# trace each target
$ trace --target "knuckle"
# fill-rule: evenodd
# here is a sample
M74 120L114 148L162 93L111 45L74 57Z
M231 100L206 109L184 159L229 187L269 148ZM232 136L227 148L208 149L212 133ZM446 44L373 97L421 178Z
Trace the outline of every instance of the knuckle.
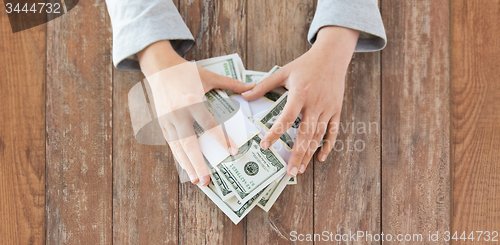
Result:
M168 143L172 151L178 152L181 149L180 144L178 141L172 141L168 142Z
M184 101L185 102L189 104L193 104L199 102L200 102L200 97L194 94L188 94L183 97Z
M312 140L309 146L309 150L307 154L310 155L319 147L320 141L315 139L316 140Z
M320 131L316 132L314 135L314 139L316 139L316 140L321 138L324 134L324 132Z
M283 121L286 122L294 122L296 119L296 117L290 113L284 113L283 115L282 113Z
M305 131L304 129L303 135L307 138L312 138L314 135L313 131L306 129Z
M193 168L194 168L197 173L201 173L205 172L206 166L205 166L202 164L194 164Z
M206 116L202 118L201 122L199 122L200 126L204 129L206 130L212 128L213 124L212 118L208 116Z
M303 156L306 152L307 146L304 146L304 144L301 144L296 150L297 156Z
M193 149L193 148L197 142L195 141L184 139L182 141L182 145L183 147L186 151L187 152Z
M302 157L297 155L296 155L292 157L291 156L291 161L289 162L293 163L290 165L297 167L299 167L299 165L302 161Z
M337 123L331 123L329 129L328 128L328 133L332 136L336 136L338 134L339 130L339 124Z
M268 132L270 136L275 137L280 137L285 131L285 130L282 124L280 123L275 123Z

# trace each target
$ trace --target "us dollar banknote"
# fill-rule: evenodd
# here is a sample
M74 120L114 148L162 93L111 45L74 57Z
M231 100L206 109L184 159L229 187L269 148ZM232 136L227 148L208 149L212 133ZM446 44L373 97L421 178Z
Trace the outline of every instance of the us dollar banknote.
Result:
M286 164L283 159L279 156L273 148L264 150L260 147L261 135L258 134L254 136L238 149L238 153L234 156L230 156L215 167L220 176L228 183L230 188L234 191L236 197L242 202L246 202L269 185L273 181L286 172Z
M210 171L211 183L216 189L219 197L223 200L227 200L232 197L234 197L234 192L229 188L229 184L225 182L226 181L222 178L221 178L219 174L208 161L206 158L204 159L211 171Z
M248 83L253 83L257 84L259 83L266 77L267 73L265 72L255 71L249 70L245 70L242 72L242 76L243 82Z
M206 105L210 113L213 115L215 122L220 123L226 120L234 114L238 110L238 106L231 100L225 92L219 89L215 89L210 91L205 94L206 101Z
M286 174L283 177L274 181L265 189L261 199L259 201L257 205L262 209L267 212L268 212L279 196L285 188L291 178L292 177Z
M197 65L217 74L236 79L242 82L241 73L244 70L242 61L238 54L229 55L213 58L197 61L196 62Z
M229 55L218 57L197 61L196 62L197 65L212 72L217 74L235 79L244 82L242 78L242 73L244 70L243 63L241 59L237 53ZM227 95L231 95L235 92L228 90L226 90Z
M273 74L282 67L276 65L276 66L273 67L265 76L265 77L269 76Z
M224 200L220 193L217 189L212 180L208 186L203 186L199 183L198 186L218 207L221 210L228 216L235 225L239 223L257 204L261 198L264 190L260 191L246 201L244 202L239 200L234 196L226 200Z
M211 90L205 94L204 106L210 113L213 117L213 121L214 125L218 125L226 120L236 113L238 109L238 107L227 95L224 91L217 89L213 89L215 90ZM196 120L193 125L196 136L199 138L202 136L207 128L202 128Z
M266 111L261 118L256 121L266 130L269 130L274 124L278 118L281 114L285 106L287 99L288 92L285 92L273 105L273 106ZM301 121L302 116L301 113L294 122L292 126L283 133L280 137L281 141L287 149L291 151L293 147L295 141L298 135L299 126Z

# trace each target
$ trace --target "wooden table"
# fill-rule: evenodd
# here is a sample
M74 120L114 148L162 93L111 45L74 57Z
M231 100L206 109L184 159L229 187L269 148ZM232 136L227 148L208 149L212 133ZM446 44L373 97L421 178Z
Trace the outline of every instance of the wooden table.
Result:
M139 145L133 138L127 106L127 93L132 86L143 78L139 72L120 72L112 66L112 31L105 3L101 1L82 1L67 14L49 23L15 34L11 32L6 13L0 19L1 60L0 119L0 244L262 244L291 243L292 234L321 234L325 231L340 235L362 231L372 234L421 234L428 244L428 233L443 232L500 231L500 20L500 0L383 0L380 4L389 43L382 52L355 54L348 72L341 122L345 125L372 124L370 133L347 130L339 135L339 140L352 146L333 152L325 163L313 162L305 173L298 177L299 185L288 186L268 214L257 208L236 226L197 188L190 184L179 184L169 147ZM189 61L238 52L248 69L267 71L274 65L283 65L298 57L311 47L305 38L317 4L314 0L261 1L190 0L175 3L197 41L186 57ZM352 143L364 141L363 151L354 149Z

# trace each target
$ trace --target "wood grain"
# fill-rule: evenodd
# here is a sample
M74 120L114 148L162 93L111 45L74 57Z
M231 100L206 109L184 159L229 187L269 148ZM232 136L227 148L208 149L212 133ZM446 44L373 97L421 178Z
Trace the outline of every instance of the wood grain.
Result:
M310 0L276 1L248 0L248 19L247 68L253 70L268 71L275 65L282 66L300 56L311 47L306 38L308 29L314 13L314 1ZM298 176L298 185L287 186L268 213L258 208L249 213L247 217L247 244L277 244L290 243L290 232L295 231L299 233L313 233L313 164L310 164L305 173Z
M442 234L450 229L450 177L449 136L450 125L449 86L450 59L449 25L449 1L445 0L406 1L384 0L382 4L382 14L387 33L388 45L382 52L382 231L386 234L392 234L394 239L397 234L423 234L423 239L428 239L428 233L438 231ZM414 241L406 242L402 241L393 244L413 244ZM445 243L442 239L439 243Z
M172 154L168 146L151 146L138 144L133 135L128 102L128 91L138 82L144 79L142 72L126 72L113 69L113 76L113 215L113 244L178 244L178 176ZM174 5L178 6L178 2L174 1Z
M168 146L152 146L138 144L134 137L128 108L128 92L135 84L144 78L141 72L123 72L115 69L113 73L113 180L113 240L115 244L178 244L178 177L172 154Z
M47 230L46 235L48 244L112 244L112 74L111 51L111 26L104 1L95 2L81 1L73 10L61 17L47 24L47 119L46 153L47 169L46 217Z
M380 177L381 152L380 141L381 137L380 130L380 53L359 53L354 55L351 65L348 70L341 119L340 132L334 149L330 155L324 163L316 162L314 171L314 232L320 235L325 230L334 235L354 233L361 231L367 234L379 234L381 221L380 204L381 191L380 186L381 182ZM361 244L379 244L379 241L369 241ZM323 244L331 244L330 241Z
M186 60L199 60L234 53L238 53L242 59L246 56L245 48L246 44L246 10L244 1L205 0L196 0L192 1L180 1L179 10L195 39L196 43L186 56ZM245 244L245 219L235 226L226 215L197 187L188 182L179 184L179 244Z
M312 46L307 41L307 33L314 14L314 0L305 0L279 1L271 2L260 0L248 0L248 22L248 35L247 47L248 57L247 59L248 69L262 71L269 71L274 65L278 65L282 66L292 61L300 56Z
M0 61L0 157L0 238L2 244L43 244L45 239L45 223L44 219L45 201L45 71L46 31L45 26L40 26L13 34L3 4L0 8L0 53L2 57Z
M500 1L496 0L468 1L452 1L452 45L452 87L453 115L452 120L453 162L454 166L453 177L453 232L458 231L459 236L465 231L467 236L473 231L495 231L500 232L500 97L500 74L497 67L500 62L500 23L497 18L500 14ZM475 244L479 241L467 240L467 243ZM482 235L481 242L485 242L486 235ZM479 232L474 237L478 238ZM500 234L496 240L500 240Z

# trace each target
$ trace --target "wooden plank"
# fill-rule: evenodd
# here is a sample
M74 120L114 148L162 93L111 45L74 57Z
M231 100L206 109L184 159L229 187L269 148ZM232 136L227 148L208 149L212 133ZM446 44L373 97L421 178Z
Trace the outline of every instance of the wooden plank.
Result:
M178 177L172 154L168 146L152 146L138 144L134 137L128 107L128 92L135 84L144 78L140 72L123 72L115 69L113 75L114 84L113 89L113 195L113 240L115 244L177 244L178 228Z
M248 5L247 67L252 70L268 71L275 65L284 65L298 57L308 50L310 46L307 41L307 32L314 13L314 0L275 1L251 0ZM311 163L305 173L298 176L298 184L286 187L281 195L268 213L256 208L249 213L247 220L247 244L266 244L289 243L290 232L295 231L299 233L313 233L313 177L314 167Z
M381 211L380 206L380 162L381 158L380 133L380 52L375 53L363 53L355 54L348 72L340 125L340 130L335 147L325 163L315 162L314 177L314 229L315 233L320 234L325 230L333 234L325 244L330 244L337 234L341 235L361 231L365 234L380 234ZM379 241L372 241L368 240L365 244L379 244Z
M334 149L325 163L316 163L314 177L315 196L314 205L314 231L318 234L327 231L334 235L341 235L361 231L367 234L379 234L381 221L380 204L380 170L381 166L380 127L381 123L380 112L381 101L380 96L381 76L380 52L374 53L355 53L347 73L346 88L344 95L344 103L342 108L340 132ZM330 236L330 240L322 243L328 244L339 238ZM378 244L378 241L369 241L365 244Z
M128 106L128 93L135 84L145 78L141 72L125 72L114 69L113 74L113 211L113 243L120 244L178 244L178 177L173 156L168 146L151 146L138 144L134 138ZM177 7L179 1L173 1Z
M382 52L382 233L393 235L393 241L398 234L422 234L424 239L428 239L429 232L442 234L450 229L450 181L449 136L450 125L449 86L450 59L449 25L449 1L445 0L403 1L386 0L382 2L382 14L388 38L388 45ZM394 242L398 244L413 244L414 240L407 242ZM438 243L446 243L442 240Z
M268 71L275 65L284 65L292 61L300 56L309 49L311 45L307 41L307 33L314 14L314 0L300 0L271 2L260 0L248 0L248 38L247 49L249 53L247 60L248 65L248 69L263 71Z
M497 67L500 62L500 24L498 20L500 13L500 0L467 1L452 1L452 85L453 103L452 132L453 152L452 161L454 165L453 174L453 232L458 231L459 238L464 230L468 236L473 231L490 231L489 237L493 238L492 231L500 232L500 99L500 74ZM475 240L466 240L472 244L477 243L479 233L475 233ZM485 242L486 234L482 234L481 241ZM500 240L500 234L496 240Z
M0 83L2 87L0 91L0 208L0 236L3 244L43 244L45 240L45 207L45 100L45 72L46 30L44 25L33 28L13 34L6 14L4 5L2 5L0 19L0 52L2 56L0 63Z
M243 60L246 56L246 10L244 1L204 0L196 0L192 1L180 1L179 9L182 16L196 40L196 44L186 56L186 60L197 60L234 53L238 53ZM235 226L215 204L197 187L188 182L179 185L179 244L245 244L245 219Z
M67 14L47 24L47 120L46 158L47 164L47 183L46 204L47 244L112 244L112 90L111 33L111 26L104 1L96 2L80 1L78 5Z

